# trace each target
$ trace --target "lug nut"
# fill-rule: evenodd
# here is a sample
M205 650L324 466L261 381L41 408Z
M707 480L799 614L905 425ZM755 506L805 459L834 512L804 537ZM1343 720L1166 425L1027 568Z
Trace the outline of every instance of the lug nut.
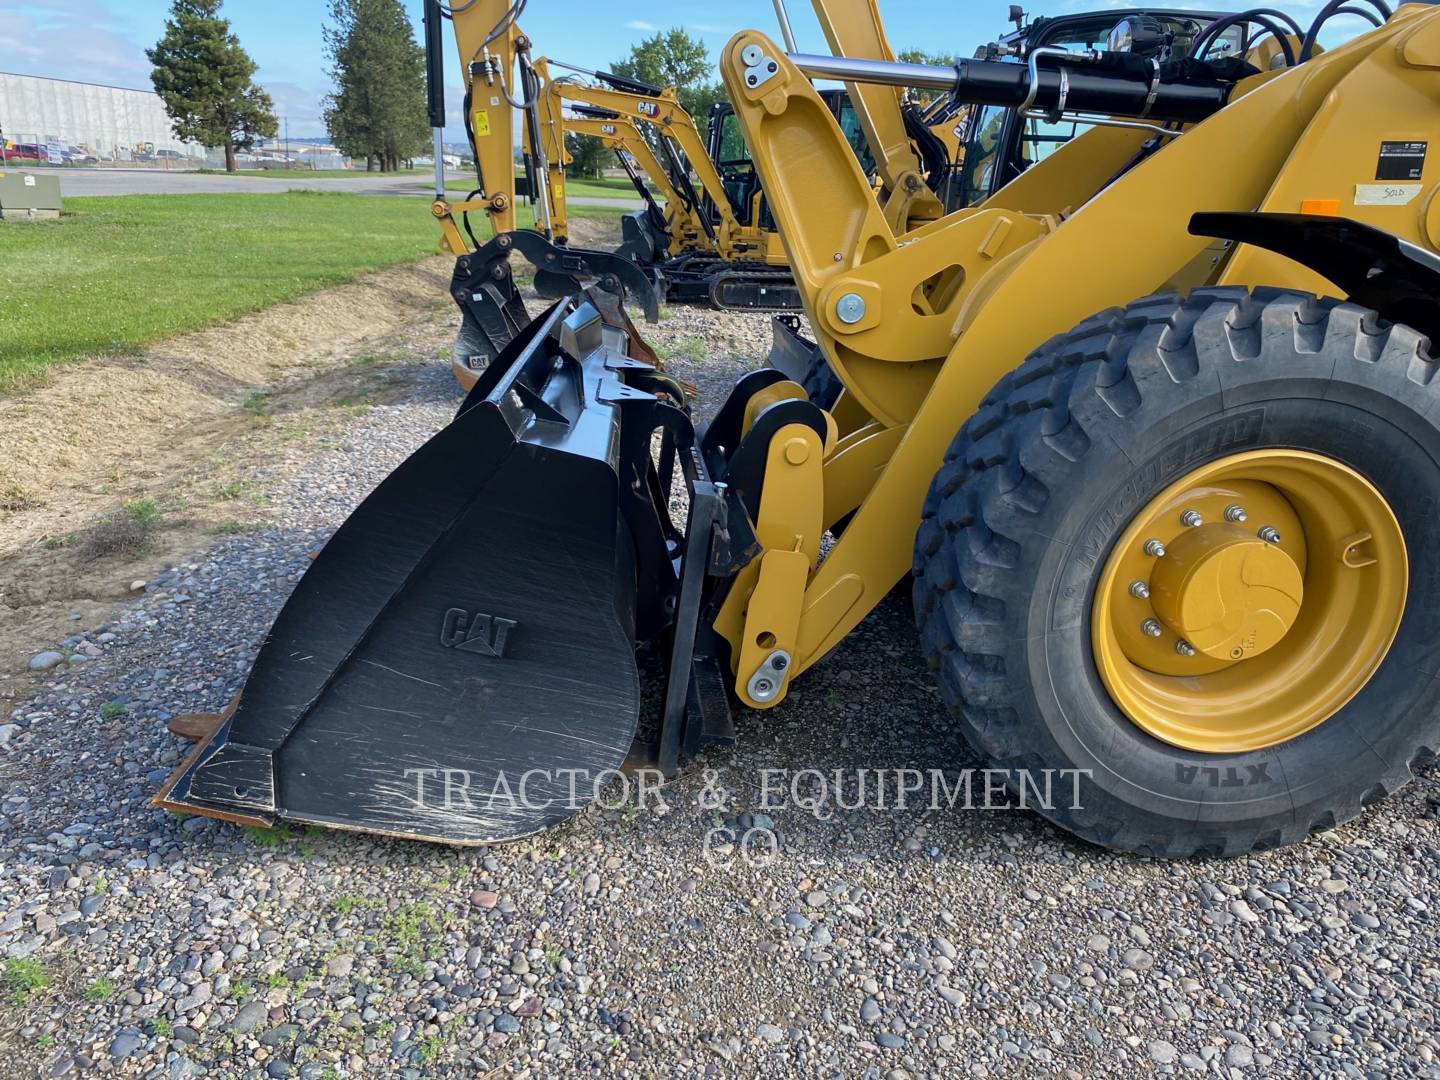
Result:
M1161 540L1152 538L1146 541L1143 549L1145 554L1152 557L1161 558L1166 555L1166 548Z
M1183 657L1192 657L1196 655L1196 650L1189 642L1180 639L1176 644L1176 652Z
M1238 523L1244 523L1247 519L1247 514L1243 507L1232 504L1225 509L1225 517L1227 521Z
M1160 623L1155 619L1151 618L1145 620L1142 624L1142 631L1148 636L1154 638L1160 637L1163 633L1163 629Z
M1199 512L1192 509L1187 509L1181 516L1181 522L1185 527L1190 528L1198 527L1203 523L1203 519Z
M1136 580L1131 583L1129 587L1129 591L1132 596L1138 599L1148 599L1150 592L1148 586L1144 581Z
M1259 530L1258 535L1265 543L1276 544L1280 542L1281 537L1277 530L1270 526L1265 526Z

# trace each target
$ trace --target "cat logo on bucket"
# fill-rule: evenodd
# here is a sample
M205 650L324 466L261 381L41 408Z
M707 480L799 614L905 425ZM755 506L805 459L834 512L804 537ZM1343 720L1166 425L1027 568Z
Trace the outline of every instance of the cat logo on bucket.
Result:
M517 626L517 621L478 613L472 616L462 608L451 608L445 612L440 639L442 646L485 656L503 657L509 632Z

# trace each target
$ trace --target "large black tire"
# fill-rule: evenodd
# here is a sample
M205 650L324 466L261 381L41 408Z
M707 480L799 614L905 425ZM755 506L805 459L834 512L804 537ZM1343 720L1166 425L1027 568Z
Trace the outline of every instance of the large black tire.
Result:
M917 539L913 596L924 653L970 743L998 769L1083 769L1077 808L1061 783L1047 817L1086 840L1115 849L1160 856L1229 855L1287 844L1342 822L1407 783L1440 742L1440 436L1440 389L1425 337L1349 303L1276 290L1222 288L1148 298L1098 315L1042 347L997 385L955 439L928 495ZM1113 544L1136 513L1165 486L1210 460L1263 447L1289 447L1329 455L1359 471L1386 497L1402 528L1410 557L1409 595L1397 639L1372 678L1344 708L1314 729L1273 748L1214 755L1180 749L1148 736L1114 706L1093 661L1089 618L1095 586Z

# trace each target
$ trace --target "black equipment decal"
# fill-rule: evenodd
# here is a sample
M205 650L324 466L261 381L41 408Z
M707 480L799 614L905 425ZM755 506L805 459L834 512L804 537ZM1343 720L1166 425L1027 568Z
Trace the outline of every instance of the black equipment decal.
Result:
M1428 145L1426 141L1381 141L1375 180L1419 180L1422 176Z

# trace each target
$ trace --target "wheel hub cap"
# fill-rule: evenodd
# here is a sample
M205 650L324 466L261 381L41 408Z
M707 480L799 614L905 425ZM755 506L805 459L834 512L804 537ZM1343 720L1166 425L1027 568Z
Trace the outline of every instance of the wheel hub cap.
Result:
M1232 455L1195 469L1151 499L1129 523L1105 562L1096 590L1091 625L1093 653L1100 676L1116 705L1133 723L1157 739L1190 749L1226 754L1271 746L1303 734L1339 711L1375 674L1400 628L1408 587L1408 559L1400 526L1385 499L1363 476L1337 460L1309 452L1275 449Z
M1278 643L1292 627L1301 607L1304 589L1303 576L1293 557L1277 545L1267 543L1240 525L1223 522L1189 529L1174 541L1152 576L1153 608L1169 630L1207 656L1226 661L1257 657Z

